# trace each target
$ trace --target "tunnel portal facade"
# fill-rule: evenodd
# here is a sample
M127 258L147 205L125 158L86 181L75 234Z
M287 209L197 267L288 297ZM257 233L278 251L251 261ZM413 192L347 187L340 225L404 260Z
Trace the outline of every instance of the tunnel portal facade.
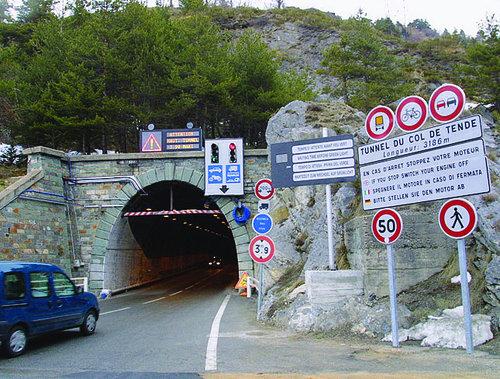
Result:
M190 191L199 195L192 195L193 202L198 197L207 203L202 209L220 210L219 226L199 219L179 219L175 221L196 228L196 237L192 238L204 246L203 232L224 238L224 249L234 249L234 257L239 272L253 271L253 263L248 254L248 244L253 234L250 224L242 225L235 222L232 211L239 199L255 213L258 201L253 193L253 187L258 180L269 176L270 169L266 150L251 150L245 152L244 165L245 195L238 198L213 196L204 198L204 152L198 152L69 156L60 151L39 147L26 150L28 157L28 174L0 193L0 231L2 238L0 249L3 259L50 262L61 266L72 273L73 277L88 277L90 290L96 292L104 288L115 290L142 284L197 265L206 259L207 251L196 253L194 244L186 254L170 254L167 242L163 242L166 255L156 255L145 251L145 240L155 237L155 229L162 227L159 223L152 227L144 226L141 230L151 230L151 235L138 237L136 227L123 213L128 210L141 210L149 204L141 199L156 187L156 199L163 199L169 186L175 185L174 202ZM227 233L222 231L221 226L226 226ZM217 240L211 244L217 246Z

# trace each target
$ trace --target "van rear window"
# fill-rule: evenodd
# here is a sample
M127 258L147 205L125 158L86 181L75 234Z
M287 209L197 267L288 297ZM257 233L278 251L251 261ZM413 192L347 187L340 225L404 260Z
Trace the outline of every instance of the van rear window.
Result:
M14 300L23 299L25 296L25 285L23 273L17 272L13 272L9 273L4 273L4 282L5 296L6 300Z
M30 274L31 294L33 298L40 298L49 297L50 292L49 287L49 273L43 272L34 272Z

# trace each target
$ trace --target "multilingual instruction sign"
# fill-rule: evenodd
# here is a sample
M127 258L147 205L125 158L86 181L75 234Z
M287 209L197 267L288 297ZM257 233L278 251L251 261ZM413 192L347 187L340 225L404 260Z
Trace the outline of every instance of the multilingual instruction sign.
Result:
M369 210L463 196L490 192L490 182L483 140L479 140L464 143L424 152L360 167L360 174L363 196L363 209Z
M356 177L354 142L352 135L339 135L314 139L280 143L271 145L272 180L275 188L328 184L338 182L354 181Z

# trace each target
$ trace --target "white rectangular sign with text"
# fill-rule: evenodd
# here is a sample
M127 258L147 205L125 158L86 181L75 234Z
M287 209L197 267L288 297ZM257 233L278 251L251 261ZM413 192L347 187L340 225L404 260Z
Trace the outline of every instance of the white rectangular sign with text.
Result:
M488 169L482 140L477 140L409 156L360 167L360 176L363 198L363 209L369 210L443 199L485 193L490 192L490 183Z
M362 165L372 163L379 161L418 153L455 144L456 143L470 141L482 137L482 121L480 115L475 115L469 117L457 120L430 128L403 135L375 143L361 146L358 149L359 164Z

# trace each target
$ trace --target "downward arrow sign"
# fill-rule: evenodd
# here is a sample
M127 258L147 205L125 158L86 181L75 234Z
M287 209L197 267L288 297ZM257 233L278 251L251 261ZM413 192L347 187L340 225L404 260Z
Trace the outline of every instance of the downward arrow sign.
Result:
M225 193L230 189L226 186L228 185L224 185L220 187L221 192Z

